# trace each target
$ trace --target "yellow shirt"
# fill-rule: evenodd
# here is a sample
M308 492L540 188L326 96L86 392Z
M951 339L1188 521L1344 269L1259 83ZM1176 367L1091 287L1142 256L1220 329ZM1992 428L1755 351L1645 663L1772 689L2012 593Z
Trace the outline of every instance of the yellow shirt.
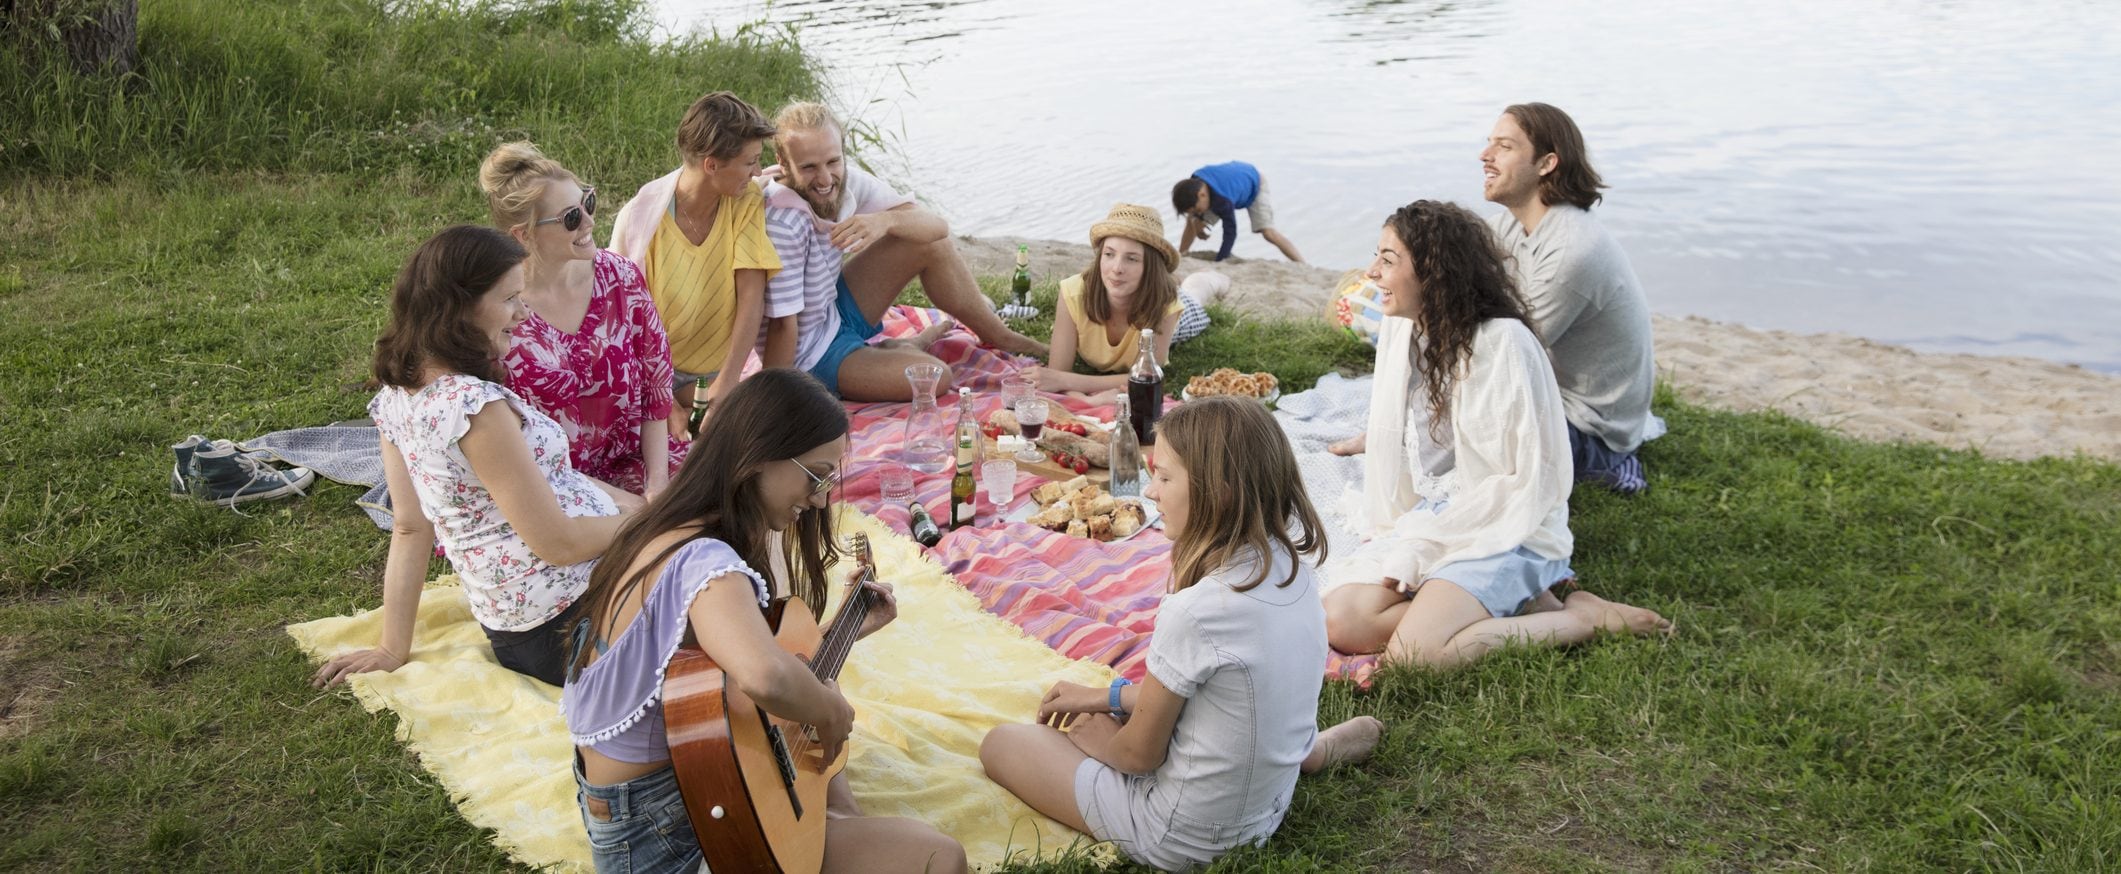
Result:
M674 368L696 375L720 370L734 337L755 338L759 326L733 331L736 308L735 270L764 269L770 277L781 269L780 257L765 233L764 197L756 183L748 183L742 195L722 198L712 227L702 245L694 246L685 236L668 206L650 240L643 266L644 278L668 337Z
M1099 372L1115 373L1128 370L1139 357L1139 329L1130 327L1122 333L1121 340L1116 344L1109 342L1106 327L1089 321L1086 309L1084 283L1081 275L1077 274L1059 282L1059 298L1077 329L1077 357ZM1178 314L1184 309L1175 296L1165 315Z

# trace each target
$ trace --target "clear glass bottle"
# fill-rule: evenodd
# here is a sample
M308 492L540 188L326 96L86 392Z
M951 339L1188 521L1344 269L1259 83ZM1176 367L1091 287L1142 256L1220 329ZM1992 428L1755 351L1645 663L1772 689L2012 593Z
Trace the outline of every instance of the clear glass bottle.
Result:
M1108 490L1114 497L1140 497L1144 489L1142 451L1131 424L1129 396L1118 396L1113 427L1109 439L1109 466L1110 476Z
M956 446L955 471L952 483L952 496L950 526L952 530L973 525L976 519L976 505L974 472L981 454L981 436L971 405L970 389L961 387L959 391L959 416L956 428Z
M912 388L912 399L900 452L900 461L907 467L919 473L939 473L951 467L953 419L938 407L936 393L943 369L940 364L917 364L906 367L905 373Z

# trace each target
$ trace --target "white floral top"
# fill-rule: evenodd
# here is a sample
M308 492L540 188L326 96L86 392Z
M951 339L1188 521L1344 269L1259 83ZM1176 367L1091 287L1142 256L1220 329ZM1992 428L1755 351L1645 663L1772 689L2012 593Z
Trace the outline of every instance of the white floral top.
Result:
M534 458L568 517L615 515L619 510L613 499L571 466L564 430L551 418L537 411L504 386L463 374L448 374L415 393L386 385L371 402L368 411L382 434L404 457L423 514L434 527L449 561L461 578L475 618L486 628L505 631L529 630L547 622L569 606L585 589L595 560L559 567L539 559L509 524L457 445L469 426L469 417L494 401L505 401L522 420L524 436Z

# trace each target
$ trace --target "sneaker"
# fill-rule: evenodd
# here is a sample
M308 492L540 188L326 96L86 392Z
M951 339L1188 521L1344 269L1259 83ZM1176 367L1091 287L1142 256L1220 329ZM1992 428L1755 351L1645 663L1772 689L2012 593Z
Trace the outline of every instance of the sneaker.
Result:
M186 477L197 447L208 444L207 439L200 435L193 434L182 442L171 447L174 453L175 459L170 475L169 488L171 497L176 498L194 497L193 487Z
M270 499L303 492L314 480L316 474L305 468L297 467L283 471L243 453L227 440L214 440L192 447L186 478L191 495L222 507L232 507L240 503Z

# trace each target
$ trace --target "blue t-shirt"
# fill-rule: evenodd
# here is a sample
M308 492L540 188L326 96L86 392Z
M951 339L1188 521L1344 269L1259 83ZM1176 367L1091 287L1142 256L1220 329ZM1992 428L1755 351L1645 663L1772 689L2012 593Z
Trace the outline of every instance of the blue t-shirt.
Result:
M1228 199L1236 210L1251 207L1256 197L1260 180L1259 172L1253 165L1240 161L1231 161L1222 164L1205 166L1198 169L1192 175L1204 181L1214 193Z

